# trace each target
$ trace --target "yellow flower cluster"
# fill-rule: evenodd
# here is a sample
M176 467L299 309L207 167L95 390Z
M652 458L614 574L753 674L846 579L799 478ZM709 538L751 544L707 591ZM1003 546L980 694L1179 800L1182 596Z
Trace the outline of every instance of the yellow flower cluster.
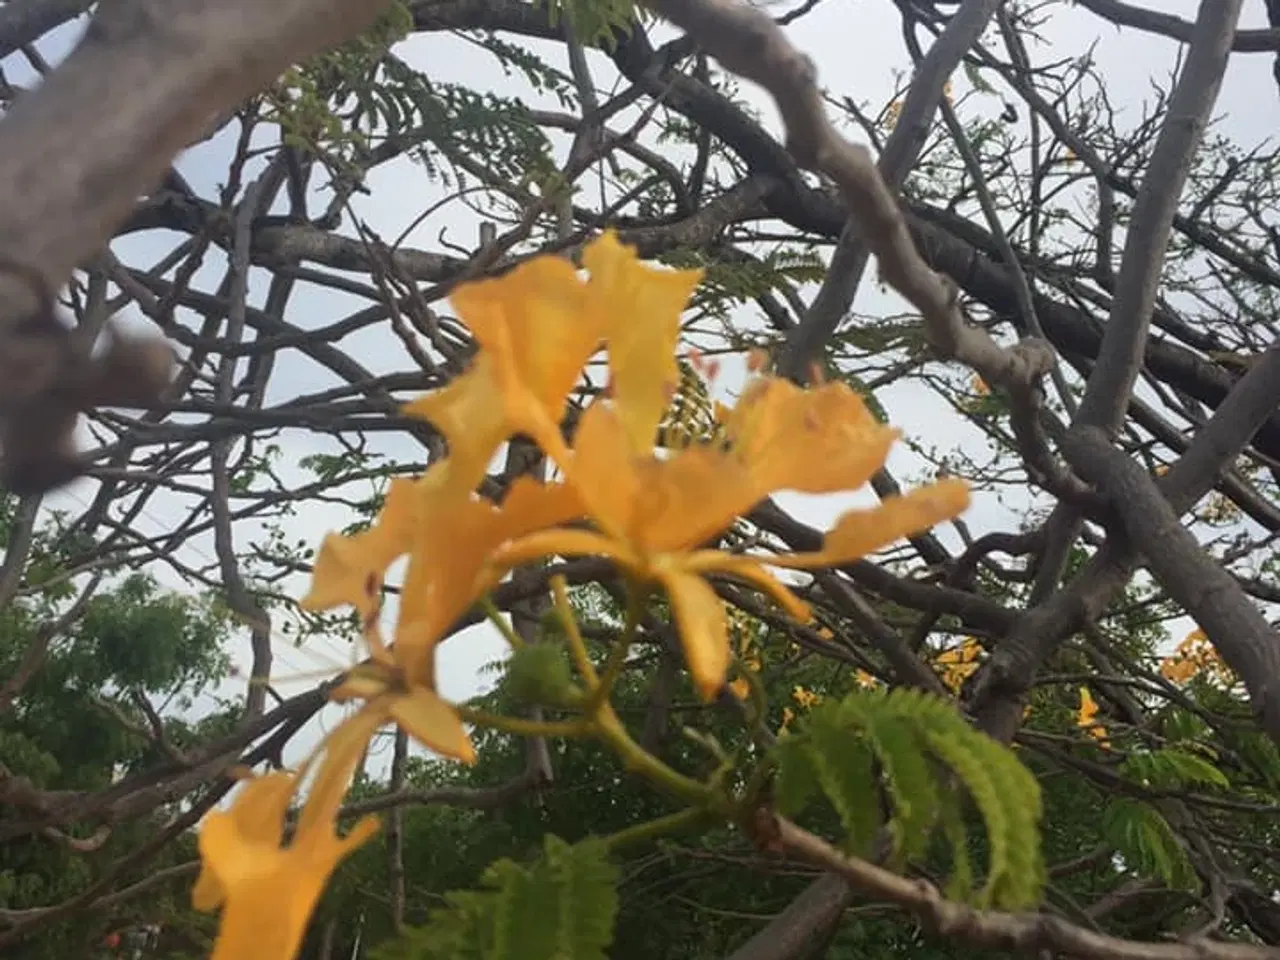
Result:
M339 860L375 832L374 821L362 821L343 839L334 832L339 805L362 752L379 726L393 722L436 752L470 762L473 746L456 710L436 693L435 650L462 616L515 567L550 556L609 557L630 579L666 591L693 679L705 699L723 688L731 660L725 608L708 577L726 573L766 593L788 612L807 621L809 610L768 568L827 567L846 563L959 514L969 504L967 486L953 478L839 518L818 552L795 555L735 555L704 546L772 492L830 493L860 488L882 465L899 433L879 423L856 393L840 382L804 390L787 381L761 376L749 382L737 406L724 411L718 439L672 451L655 450L658 428L680 382L676 355L682 312L702 274L649 267L609 233L584 249L585 278L566 259L537 258L502 276L461 286L451 300L481 349L469 369L446 387L411 403L406 412L432 422L448 442L448 455L419 478L395 480L373 528L353 536L328 535L321 547L304 607L318 611L350 604L362 616L369 659L346 677L332 699L362 704L330 737L290 843L283 845L285 818L299 778L277 772L248 782L229 810L209 815L200 838L204 869L196 890L196 906L224 911L215 957L295 957L316 899ZM499 506L475 493L497 451L515 434L532 438L560 471L557 482L515 481ZM610 389L583 412L571 443L560 433L566 405L586 363L604 345L608 351ZM384 644L378 626L384 577L389 566L408 555L394 642Z
M941 652L934 660L934 664L941 669L943 683L953 693L958 693L966 680L977 671L980 664L979 659L984 649L975 637L966 637L961 646Z
M1197 628L1188 634L1175 650L1174 654L1162 661L1160 671L1165 678L1175 683L1184 684L1196 676L1204 674L1227 685L1235 684L1237 678L1234 673L1223 661L1209 640L1203 629Z
M1096 719L1100 709L1093 697L1088 687L1080 686L1080 705L1077 717L1077 726L1086 731L1105 749L1109 749L1109 744L1106 727L1098 723Z

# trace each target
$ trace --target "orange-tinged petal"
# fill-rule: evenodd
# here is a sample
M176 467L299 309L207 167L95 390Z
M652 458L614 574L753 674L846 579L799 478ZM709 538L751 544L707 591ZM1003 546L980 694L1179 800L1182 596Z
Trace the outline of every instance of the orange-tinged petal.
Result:
M876 421L860 396L843 382L834 382L806 391L787 380L769 377L752 381L726 423L726 433L739 457L750 472L759 499L776 490L793 490L809 493L826 493L859 488L883 465L900 432Z
M407 695L395 698L390 707L391 715L402 728L422 744L437 753L458 759L468 764L474 764L476 756L471 740L455 709L431 690L415 686Z
M218 937L211 960L242 960L246 957L292 960L301 948L312 912L335 867L344 857L371 838L378 828L376 818L363 818L344 839L331 836L322 848L308 850L305 856L295 850L247 846L227 822L210 816L199 837L202 854L213 862L235 865L235 880L228 883Z
M397 558L408 550L412 541L416 518L417 490L421 482L399 477L391 482L382 511L370 530L351 536L329 534L324 539L314 567L309 591L299 603L305 610L322 611L348 603L366 617L380 607L382 580L386 570Z
M833 566L859 559L903 537L912 535L958 515L968 506L970 497L967 484L958 479L949 479L884 501L877 508L849 511L843 515L832 530L827 533L822 550L812 553L778 557L769 561L773 565L787 567L810 567Z
M577 490L565 484L542 484L529 477L517 478L500 507L477 495L458 500L447 488L420 503L422 520L403 587L394 656L413 682L429 669L425 662L429 651L473 604L496 584L502 573L494 571L488 561L503 543L575 519L584 512Z
M610 405L598 402L592 404L580 419L575 436L572 457L565 469L566 478L578 491L591 516L602 529L614 536L623 537L629 533L636 510L636 501L641 492L641 481L636 467L643 461L631 450L622 420Z
M324 741L323 755L302 811L293 843L294 848L313 842L318 838L331 838L338 812L354 772L377 729L388 721L387 712L375 703L348 717L333 730Z
M294 777L272 773L248 784L229 810L212 813L206 818L198 839L202 860L217 879L222 907L219 935L213 951L213 960L231 960L251 956L287 960L296 956L305 935L310 916L332 872L343 857L370 838L377 829L376 817L360 821L345 838L334 835L332 819L301 821L293 842L287 849L280 846L284 819L293 791ZM201 905L210 905L208 884L201 893Z
M451 301L483 349L497 353L508 351L519 379L555 420L560 418L565 398L580 376L583 365L599 347L604 331L604 320L590 309L586 285L569 260L547 256L531 260L500 277L463 285L452 294Z
M728 573L746 581L769 595L792 617L802 622L808 622L812 617L811 608L775 576L767 570L761 560L751 556L725 553L721 551L708 550L691 553L681 561L681 567L686 572L704 574L715 572Z
M673 570L660 574L659 578L668 595L684 648L687 662L695 684L704 700L711 700L724 684L731 657L724 605L709 584L700 577Z
M425 395L406 405L404 411L407 415L430 421L447 441L451 478L459 489L473 491L487 473L489 464L498 448L510 434L506 402L498 379L494 357L482 352L467 370L455 378L444 388Z
M572 459L566 469L567 480L579 490L593 520L609 535L633 544L640 552L667 552L698 546L730 525L735 517L762 499L749 484L749 477L729 455L709 447L688 448L665 460L635 453L626 436L626 429L616 408L598 402L586 411L578 427Z
M610 369L613 392L632 450L646 454L653 448L657 427L680 383L676 357L681 315L703 274L698 270L659 270L641 263L632 247L624 246L610 230L584 249L583 261L592 276L589 285L594 307L606 317Z
M228 817L235 830L248 842L276 847L282 838L288 805L296 785L294 774L281 771L274 771L246 781L229 811L210 814L210 817ZM221 904L225 897L225 890L213 865L205 860L193 890L192 899L194 908L201 911L211 911Z

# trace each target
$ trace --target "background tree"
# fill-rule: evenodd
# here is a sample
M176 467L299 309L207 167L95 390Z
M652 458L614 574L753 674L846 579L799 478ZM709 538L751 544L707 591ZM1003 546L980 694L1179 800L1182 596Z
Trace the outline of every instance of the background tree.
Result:
M283 3L242 20L249 33L194 61L175 40L203 14L157 3L153 22L128 19L147 4L15 0L0 9L9 113L0 125L0 187L8 220L0 255L60 280L77 267L60 307L90 337L120 310L178 347L178 379L145 414L96 408L82 422L82 482L62 494L9 501L3 570L0 945L50 956L128 922L159 919L196 937L208 924L180 909L194 823L230 789L233 766L292 762L314 739L329 676L351 662L349 619L302 614L294 605L322 530L367 521L392 478L441 456L441 439L399 405L464 370L474 345L446 302L454 286L546 252L570 255L609 225L646 257L708 271L683 332L691 363L671 427L698 434L715 398L739 388L747 351L764 350L787 376L844 379L910 434L909 479L959 473L984 492L966 520L802 585L818 622L802 629L730 582L719 586L743 613L740 658L771 694L771 730L862 684L952 692L979 729L1015 745L1044 788L1048 914L1147 944L1200 935L1279 945L1277 837L1280 642L1273 631L1279 442L1274 311L1280 275L1274 144L1213 113L1222 76L1280 50L1269 4L1213 0L1168 11L1119 3L884 2L845 12L823 3L771 6L755 22L712 0L653 2L686 36L623 3L404 2L356 15L357 3ZM495 856L532 857L548 832L570 840L624 829L665 809L592 746L549 744L550 768L524 744L489 735L473 772L374 755L353 807L406 812L340 875L312 933L317 957L424 922L444 891L471 886ZM730 832L622 853L617 955L770 957L968 950L927 938L912 917L792 859L763 856ZM694 769L709 759L686 725L730 748L754 735L731 691L711 710L696 706L657 610L623 689L636 730ZM817 87L783 40L815 22L848 31L889 13L901 24L900 81L887 97ZM1105 69L1071 38L1113 30L1181 54L1140 107L1113 102ZM819 542L812 506L784 499L763 504L732 535L806 550ZM609 642L608 570L594 560L557 563ZM33 411L121 398L87 374L52 408L0 397L7 430ZM536 624L546 575L504 583L494 602ZM9 324L31 291L4 275L6 363L24 356ZM898 209L845 137L869 144ZM840 833L834 814L815 805L804 824L827 837ZM760 83L777 98L784 137L758 93L725 69ZM326 681L288 696L282 680L313 675L320 660ZM445 648L481 645L461 670L492 657L476 630ZM490 481L495 496L525 467L515 455ZM97 26L65 63L60 60L93 9ZM884 498L905 482L883 471L872 486ZM268 52L243 71L228 69L252 45ZM217 691L227 656L243 675ZM336 52L311 54L368 27ZM478 66L459 79L450 56Z

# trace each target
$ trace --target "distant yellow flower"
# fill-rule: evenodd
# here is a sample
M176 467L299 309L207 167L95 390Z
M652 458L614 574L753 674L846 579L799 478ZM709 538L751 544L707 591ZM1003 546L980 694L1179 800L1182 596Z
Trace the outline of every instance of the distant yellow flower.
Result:
M944 651L935 658L934 663L942 668L944 685L954 693L958 693L965 682L979 667L979 659L983 648L975 638L967 637L959 647Z
M1088 687L1080 686L1080 705L1077 717L1077 726L1088 731L1105 749L1108 745L1106 728L1095 721L1100 708L1095 701Z
M336 816L351 776L377 725L374 717L342 724L328 737L320 767L289 846L282 846L287 810L296 785L293 774L271 773L248 782L229 809L208 814L198 837L203 870L193 891L193 905L200 910L222 909L220 929L211 960L240 960L249 956L263 960L292 960L300 950L311 914L332 872L343 858L371 838L378 828L377 817L362 818L344 838L334 834Z
M1203 629L1195 628L1179 644L1174 654L1161 661L1160 673L1171 682L1182 684L1201 674L1206 674L1213 679L1229 686L1237 681L1236 675L1222 660Z
M794 710L789 706L783 708L782 715L782 721L779 728L780 733L786 732L790 725L794 720L796 715Z
M903 103L901 99L896 99L890 103L885 112L885 116L882 122L886 128L892 130L896 125L901 114Z
M855 673L855 680L858 686L866 689L870 689L879 685L880 681L872 674L862 669L858 669Z
M991 392L990 387L987 383L984 378L976 374L973 378L972 385L974 392L980 396L988 396Z
M954 87L952 81L948 80L944 85L943 90L943 95L948 104L953 102Z
M550 529L500 547L493 561L504 570L546 554L607 556L642 580L661 584L668 594L696 684L704 697L711 698L724 682L730 656L724 606L704 577L714 573L731 574L768 593L793 615L807 620L808 608L764 568L768 565L801 567L840 565L958 514L968 505L968 488L959 481L946 481L869 509L845 514L825 539L823 549L812 554L760 557L697 549L776 489L821 493L860 487L884 462L897 432L876 422L858 396L842 383L803 392L786 381L767 380L753 384L725 422L725 444L692 447L665 459L634 451L619 413L608 403L595 403L583 416L565 472L567 481L577 488L600 532Z
M821 703L823 698L822 696L799 685L793 687L792 696L793 701L801 708L807 710Z
M1159 464L1155 469L1155 476L1165 476L1169 471L1170 467L1166 464Z

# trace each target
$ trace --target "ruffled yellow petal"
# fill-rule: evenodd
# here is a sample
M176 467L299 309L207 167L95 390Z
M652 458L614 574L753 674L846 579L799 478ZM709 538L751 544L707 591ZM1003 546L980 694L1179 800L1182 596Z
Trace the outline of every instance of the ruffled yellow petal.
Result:
M279 844L290 799L296 786L294 775L283 771L275 771L245 782L238 797L229 810L224 813L210 814L210 818L228 817L238 833L247 843L274 846ZM218 875L214 864L207 860L202 865L200 874L193 890L193 907L201 911L210 911L218 907L225 899L225 889Z
M549 257L530 261L503 276L460 286L450 298L482 349L470 369L447 386L408 405L405 412L432 421L447 438L457 484L471 490L480 482L498 446L514 433L531 435L550 454L558 457L562 446L555 426L562 417L567 395L579 378L584 364L599 347L605 319L589 308L585 284L568 261Z
M473 744L455 709L431 690L418 687L410 690L408 694L394 699L390 706L391 715L401 727L423 745L439 754L457 759L469 764L474 764L476 756Z
M326 745L326 754L290 846L281 848L285 818L296 780L288 774L271 774L248 783L229 810L209 814L197 841L206 868L215 876L217 889L206 883L197 906L223 905L219 933L212 960L231 960L250 956L270 960L292 960L300 949L313 909L338 862L377 832L377 818L364 818L343 838L334 833L334 819L354 766L379 719L358 715L333 734Z
M725 452L708 447L688 448L667 459L634 453L626 434L626 427L617 409L599 402L587 410L579 425L571 461L566 470L566 480L579 490L592 519L610 535L633 544L639 552L668 552L699 546L731 524L734 518L759 500L746 473Z
M658 576L669 597L685 653L686 659L696 687L704 700L712 700L724 684L731 658L724 605L709 584L700 577L673 570Z
M900 432L876 421L860 396L842 382L833 382L807 391L784 379L762 378L752 382L727 420L725 430L736 454L750 474L757 500L779 489L817 494L856 489L866 483L883 465Z
M388 567L410 547L415 525L418 481L398 477L391 482L381 514L370 529L352 536L329 534L324 539L314 567L309 591L299 602L303 609L314 611L328 610L341 605L351 605L365 618L380 608L383 577Z
M485 476L496 451L510 434L506 401L499 381L495 358L482 352L467 370L452 380L446 387L421 397L406 405L404 411L407 415L430 421L447 441L451 478L459 490L473 491Z
M583 261L591 275L589 286L594 308L606 318L612 392L630 445L636 453L649 453L654 445L657 427L680 383L676 357L681 315L703 274L698 270L660 270L640 262L633 248L621 244L611 230L584 249Z
M501 507L477 495L459 499L446 489L420 503L422 518L403 587L394 656L412 682L421 683L427 674L430 651L476 601L495 586L500 576L489 564L490 557L504 542L578 518L584 512L576 489L564 484L543 484L523 476L513 483Z
M783 556L769 560L772 565L798 568L835 566L861 558L903 537L913 535L960 514L967 508L970 498L968 485L958 479L947 479L935 484L912 491L902 496L888 499L876 508L850 511L844 514L825 538L822 550L812 553Z

